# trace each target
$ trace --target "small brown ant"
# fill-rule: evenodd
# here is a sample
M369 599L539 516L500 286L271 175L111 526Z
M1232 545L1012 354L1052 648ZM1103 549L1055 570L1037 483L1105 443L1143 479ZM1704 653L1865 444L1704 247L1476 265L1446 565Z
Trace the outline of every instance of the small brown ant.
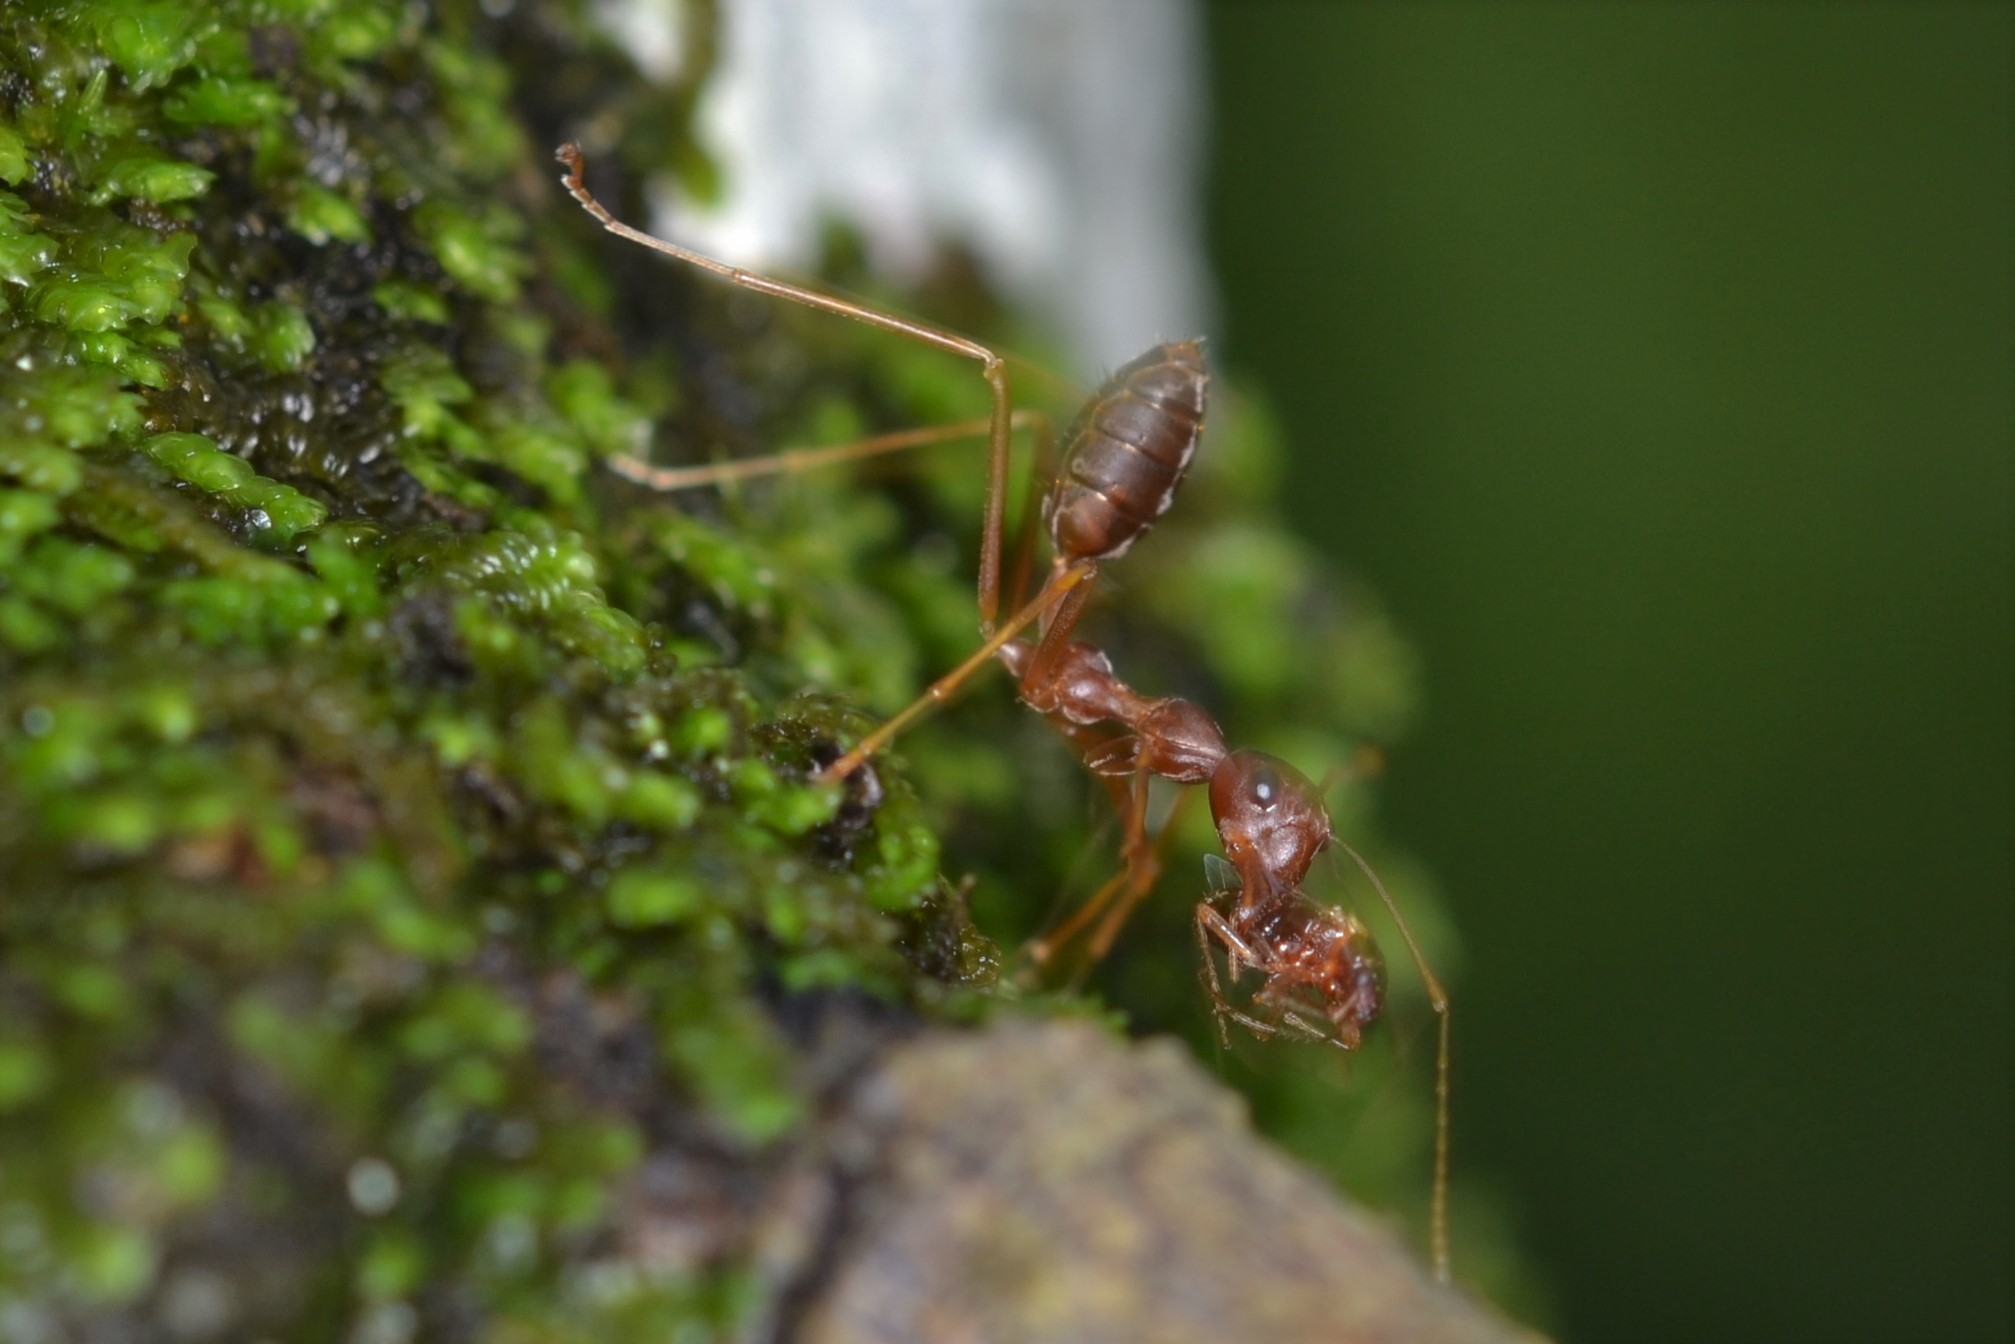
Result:
M1200 339L1163 343L1123 366L1102 384L1071 424L1041 508L1055 558L1037 595L1023 602L1026 564L1017 565L1008 619L999 620L1009 443L1018 422L1038 428L1038 469L1047 455L1046 421L1012 410L1004 357L971 339L931 325L741 269L636 230L616 219L585 187L579 148L566 143L557 152L566 189L608 231L762 293L847 317L980 362L993 402L984 427L990 453L977 588L982 643L972 654L824 770L824 779L844 778L996 657L1016 676L1021 697L1066 735L1110 793L1125 825L1125 866L1062 927L1028 949L1038 964L1098 918L1087 952L1102 957L1127 915L1159 877L1159 862L1145 825L1149 778L1204 785L1231 876L1196 908L1195 924L1204 978L1221 1040L1232 1020L1264 1038L1282 1034L1353 1050L1385 1005L1385 966L1368 929L1355 916L1307 897L1301 885L1317 854L1335 841L1370 877L1409 947L1440 1023L1431 1247L1436 1276L1447 1280L1448 999L1382 884L1355 851L1335 839L1318 788L1286 762L1257 751L1227 749L1218 725L1200 707L1177 698L1142 698L1117 677L1105 653L1072 638L1102 563L1121 557L1170 507L1201 439L1209 382ZM618 456L612 468L641 484L667 490L857 458L969 435L982 426L961 423L708 468L663 469ZM1212 944L1223 952L1233 984L1249 969L1264 979L1244 1010L1232 1004L1219 977Z

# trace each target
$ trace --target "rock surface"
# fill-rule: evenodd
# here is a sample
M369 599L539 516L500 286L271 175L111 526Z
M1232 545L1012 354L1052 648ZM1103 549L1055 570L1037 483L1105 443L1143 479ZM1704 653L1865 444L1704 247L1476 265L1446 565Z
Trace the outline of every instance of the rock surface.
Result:
M1251 1133L1240 1104L1170 1041L1128 1046L1089 1025L1015 1022L972 1033L931 1031L902 1044L851 1086L773 1199L759 1243L765 1273L782 1286L770 1336L823 1344L911 1341L1268 1341L1466 1341L1493 1344L1528 1338L1432 1280L1386 1226L1342 1201Z

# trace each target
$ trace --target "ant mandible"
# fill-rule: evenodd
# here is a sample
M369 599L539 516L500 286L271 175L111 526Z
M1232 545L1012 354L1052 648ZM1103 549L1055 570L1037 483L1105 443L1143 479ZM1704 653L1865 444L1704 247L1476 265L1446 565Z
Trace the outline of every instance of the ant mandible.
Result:
M825 779L843 779L996 657L1016 676L1020 697L1064 733L1108 788L1125 824L1124 867L1062 929L1029 949L1038 963L1104 911L1088 951L1102 956L1129 911L1152 888L1160 867L1144 827L1149 777L1207 786L1215 826L1236 883L1197 904L1195 922L1204 980L1222 1039L1229 1019L1265 1038L1282 1033L1352 1051L1385 1004L1385 966L1369 931L1355 916L1307 897L1300 886L1317 854L1335 841L1369 876L1405 939L1438 1017L1437 1112L1431 1242L1436 1277L1448 1279L1446 1200L1448 1161L1448 999L1386 891L1364 860L1334 837L1318 788L1285 762L1261 752L1228 750L1218 726L1200 707L1177 698L1142 698L1118 678L1102 651L1072 638L1102 563L1122 556L1171 506L1201 437L1209 383L1199 339L1160 344L1118 370L1096 391L1066 432L1061 460L1041 506L1054 554L1050 572L1036 596L1023 602L1024 577L1018 565L1008 619L999 621L1004 517L1010 435L1017 423L1043 423L1013 412L1004 357L957 333L743 269L644 233L616 219L585 187L581 151L569 142L556 151L565 188L607 231L756 291L852 319L979 362L990 392L987 487L978 578L981 646L824 770ZM714 468L660 469L622 457L609 459L618 472L652 488L673 489L891 451L969 434L975 426L953 425ZM1264 977L1246 1012L1231 1004L1218 977L1212 943L1222 949L1234 984L1248 968Z

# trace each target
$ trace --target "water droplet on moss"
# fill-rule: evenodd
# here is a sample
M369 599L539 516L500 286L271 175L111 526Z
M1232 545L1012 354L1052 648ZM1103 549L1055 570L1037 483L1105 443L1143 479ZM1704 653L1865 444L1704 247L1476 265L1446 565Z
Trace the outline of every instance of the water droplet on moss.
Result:
M399 1177L390 1164L377 1157L365 1157L354 1162L346 1172L345 1186L352 1205L361 1213L374 1217L389 1212L398 1202L401 1192Z

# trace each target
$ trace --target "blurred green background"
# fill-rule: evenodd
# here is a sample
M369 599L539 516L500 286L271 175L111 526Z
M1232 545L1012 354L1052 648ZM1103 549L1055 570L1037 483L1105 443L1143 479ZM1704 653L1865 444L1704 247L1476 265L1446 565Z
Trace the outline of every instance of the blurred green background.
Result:
M1226 362L1273 395L1297 455L1299 523L1342 563L1372 579L1424 653L1428 713L1395 758L1386 794L1392 833L1437 869L1465 946L1457 1009L1457 1158L1464 1175L1500 1190L1549 1284L1567 1340L1966 1341L2010 1338L2011 708L2011 443L2015 443L2015 23L2003 5L1244 4L1210 10L1216 131L1212 234L1226 298Z

